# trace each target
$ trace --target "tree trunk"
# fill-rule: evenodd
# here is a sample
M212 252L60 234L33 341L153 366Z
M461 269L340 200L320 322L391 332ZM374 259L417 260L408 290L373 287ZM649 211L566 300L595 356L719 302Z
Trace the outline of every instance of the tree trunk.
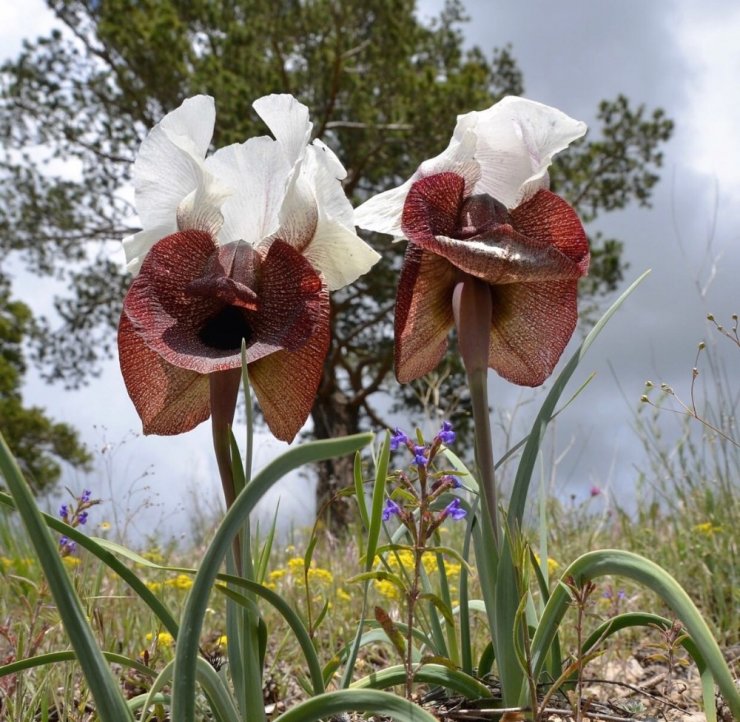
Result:
M336 495L340 490L353 485L354 459L352 455L327 460L318 464L318 478L316 492L317 515L324 519L328 531L337 536L345 533L354 515L354 505L348 497ZM359 410L357 404L352 403L350 398L340 390L335 388L330 392L319 393L311 413L314 424L314 437L318 439L335 438L359 432Z

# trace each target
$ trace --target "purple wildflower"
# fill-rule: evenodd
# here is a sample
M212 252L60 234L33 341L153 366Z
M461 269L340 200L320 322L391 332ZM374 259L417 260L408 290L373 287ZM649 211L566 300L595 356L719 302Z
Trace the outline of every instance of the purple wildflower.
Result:
M446 506L443 512L445 518L449 516L454 520L460 520L466 517L467 513L465 509L461 507L460 498L456 498Z
M417 466L422 467L427 465L426 446L418 445L414 447L414 453L415 457L414 461Z
M385 503L384 507L382 511L382 521L388 521L392 515L400 514L401 508L397 503L390 499L387 499Z
M88 503L91 501L91 497L92 493L91 490L83 490L83 492L80 498L80 502L84 503Z
M80 525L85 525L88 519L88 512L86 511L82 511L77 515L77 520Z
M62 504L59 509L59 517L66 521L69 512L69 508L67 504Z
M593 485L590 489L590 495L592 498L601 495L602 492L599 486Z
M391 450L395 451L402 445L406 445L408 441L408 437L400 428L396 427L391 437L390 446Z
M448 446L454 443L456 438L456 434L453 429L450 421L444 421L441 429L436 438L441 442Z

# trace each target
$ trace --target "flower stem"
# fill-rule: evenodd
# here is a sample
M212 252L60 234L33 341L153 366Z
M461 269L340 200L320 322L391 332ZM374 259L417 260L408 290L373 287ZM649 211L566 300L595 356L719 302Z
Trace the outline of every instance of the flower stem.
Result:
M231 370L211 373L209 377L213 444L218 468L224 494L227 510L231 507L236 497L236 491L232 468L232 460L230 440L230 431L233 421L241 376L241 368ZM238 535L234 541L233 549L237 574L241 575L242 571L240 539Z
M480 477L480 488L495 542L498 547L500 536L492 441L487 390L489 345L492 311L492 302L490 288L485 282L465 273L453 291L453 311L458 337L459 350L468 376L475 430L476 454Z

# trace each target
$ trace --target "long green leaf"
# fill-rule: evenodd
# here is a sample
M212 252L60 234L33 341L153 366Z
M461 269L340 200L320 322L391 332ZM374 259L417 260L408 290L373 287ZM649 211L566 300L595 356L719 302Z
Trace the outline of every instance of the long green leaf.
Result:
M123 721L133 719L121 693L119 685L112 674L88 623L81 603L71 582L58 551L58 544L53 540L41 513L37 507L31 491L26 482L1 433L0 435L0 473L4 478L28 533L29 538L34 547L66 631L96 704L97 712L101 719Z
M624 613L611 618L600 625L587 639L582 646L582 654L588 654L596 645L600 644L613 634L626 628L638 626L646 627L650 626L668 630L672 628L673 624L672 620L650 613ZM705 712L706 722L717 722L716 707L714 696L714 680L708 668L704 659L693 640L690 636L683 636L680 642L695 662L700 673Z
M74 661L78 658L73 650L64 650L35 656L19 660L0 666L0 677L18 673L25 670L63 662ZM157 672L138 661L119 654L103 651L104 658L109 662L134 669L142 675L156 677Z
M409 701L396 695L378 690L362 689L344 689L339 691L327 693L310 699L292 708L278 717L274 722L317 722L321 719L352 711L363 713L368 712L377 715L386 715L399 722L437 722L435 718L425 710Z
M240 529L244 520L253 509L265 492L284 476L303 465L356 452L372 441L372 434L359 434L339 439L316 441L292 448L269 464L254 477L226 514L205 555L187 600L176 648L176 671L174 679L172 718L180 722L194 722L195 707L196 663L200 635L211 589L223 560L233 539Z
M415 682L438 685L463 695L469 699L491 698L491 692L488 687L473 677L455 669L439 664L414 665L413 677ZM383 689L393 686L404 684L407 678L407 672L404 665L396 665L373 673L353 683L351 688L356 689L366 688Z
M570 359L557 378L540 409L527 439L517 471L507 512L509 517L510 523L521 526L533 470L546 429L561 395L584 355L607 323L625 301L650 272L649 269L639 276L617 299L596 324Z
M369 572L373 568L382 522L382 511L386 487L388 466L390 458L390 434L387 430L379 454L375 461L376 471L372 497L370 514L368 522L367 541L365 552L365 570ZM363 632L363 626L368 607L369 579L363 585L363 599L361 612L355 637L349 653L341 679L341 686L344 690L349 687Z
M698 651L702 656L735 717L740 720L740 696L720 649L701 615L687 594L671 576L654 562L629 552L618 550L600 550L585 554L572 563L563 573L563 578L572 577L579 583L606 575L617 575L632 579L657 593L674 612L686 628ZM553 591L544 611L537 630L532 641L532 660L535 677L540 675L548 651L562 619L570 603L570 592L562 581Z
M321 666L312 641L301 619L288 602L279 595L263 586L249 580L232 577L226 580L236 586L240 586L261 597L275 608L283 617L290 627L305 656L312 682L314 694L320 694L325 691ZM249 600L230 589L219 585L218 589L241 605L245 605ZM218 575L222 577L227 575Z

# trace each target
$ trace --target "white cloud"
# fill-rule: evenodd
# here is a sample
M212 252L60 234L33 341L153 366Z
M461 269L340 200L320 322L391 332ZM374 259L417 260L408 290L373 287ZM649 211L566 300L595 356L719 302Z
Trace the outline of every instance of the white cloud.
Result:
M721 12L708 12L706 6L685 2L674 26L676 41L683 54L690 59L689 72L686 82L689 90L687 107L683 110L679 132L685 136L681 139L690 149L684 161L693 169L716 178L722 195L729 194L735 199L740 198L740 139L740 95L737 91L740 74L740 52L737 47L740 36L740 6L724 3Z

